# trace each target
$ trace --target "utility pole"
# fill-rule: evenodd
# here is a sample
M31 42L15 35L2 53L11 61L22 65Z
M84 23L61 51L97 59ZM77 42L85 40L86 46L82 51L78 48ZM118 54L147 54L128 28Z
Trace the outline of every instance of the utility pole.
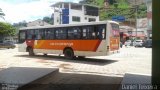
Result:
M137 0L135 0L135 6L136 12L135 13L135 17L136 21L135 19L136 23L136 40L137 38L137 30L138 32L137 28L138 29L137 25L138 27L137 23L138 25L137 20L137 15L138 9Z

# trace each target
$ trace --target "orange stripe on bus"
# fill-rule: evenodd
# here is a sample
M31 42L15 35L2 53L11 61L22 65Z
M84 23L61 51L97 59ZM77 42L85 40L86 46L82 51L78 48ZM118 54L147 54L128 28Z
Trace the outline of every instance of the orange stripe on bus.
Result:
M96 51L99 46L101 42L101 40L38 40L37 43L38 44L34 46L36 50L37 49L49 49L58 50L62 50L66 47L71 47L73 50L78 51Z
M94 51L96 51L98 48L101 42L101 40L98 40L98 41L95 47Z

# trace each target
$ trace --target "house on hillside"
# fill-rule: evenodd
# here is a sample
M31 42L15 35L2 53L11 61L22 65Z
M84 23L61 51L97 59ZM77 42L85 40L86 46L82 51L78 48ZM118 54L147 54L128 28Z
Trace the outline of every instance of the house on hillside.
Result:
M40 26L51 25L49 23L42 21L44 20L39 19L28 23L27 22L27 27L36 26Z
M131 5L139 5L145 3L145 0L127 0L127 2Z

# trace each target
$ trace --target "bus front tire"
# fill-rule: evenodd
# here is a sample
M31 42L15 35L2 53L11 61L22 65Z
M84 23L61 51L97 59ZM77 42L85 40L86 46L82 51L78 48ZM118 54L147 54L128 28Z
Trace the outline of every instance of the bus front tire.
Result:
M32 48L29 48L28 53L29 51L29 56L34 56L35 55Z
M65 49L64 54L65 58L70 59L74 59L74 54L73 50L68 48L69 49Z

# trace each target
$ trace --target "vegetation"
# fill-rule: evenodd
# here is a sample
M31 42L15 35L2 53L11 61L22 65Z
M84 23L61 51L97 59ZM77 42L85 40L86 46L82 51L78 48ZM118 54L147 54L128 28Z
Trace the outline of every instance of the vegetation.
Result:
M25 20L17 23L13 23L13 26L17 28L26 27L27 27L27 22Z
M100 20L103 20L110 19L114 16L120 16L118 15L124 16L127 20L131 20L135 19L136 13L136 8L130 5L127 1L128 0L108 0L109 2L109 8L105 8L104 5L104 0L83 0L81 1L80 2L80 3L87 4L95 5L100 7ZM147 11L147 8L145 4L141 4L143 5L139 5L137 9L137 17L140 18L145 18L147 14L146 15Z
M5 14L3 12L1 8L0 9L0 18L3 18L4 19Z
M47 17L43 17L43 21L44 21L52 25L53 23L53 18L49 17L45 16Z
M4 35L9 36L14 36L16 31L16 27L15 29L11 24L2 22L0 22L0 35L2 36L6 36Z

